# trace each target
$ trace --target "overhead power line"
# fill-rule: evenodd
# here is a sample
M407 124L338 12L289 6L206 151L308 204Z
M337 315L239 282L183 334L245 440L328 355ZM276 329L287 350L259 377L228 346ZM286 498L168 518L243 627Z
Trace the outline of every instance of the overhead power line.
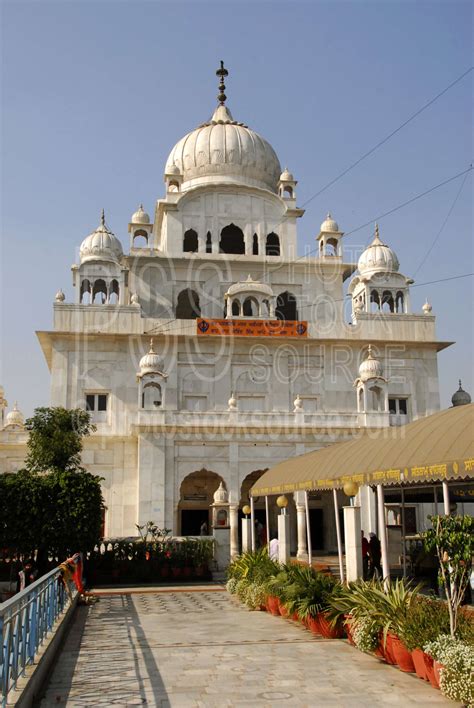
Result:
M374 146L351 164L302 204L302 208L306 206L358 165L365 159L375 152L376 150L387 142L407 125L423 112L471 72L474 67L471 66L429 101L420 108L394 130L381 140Z

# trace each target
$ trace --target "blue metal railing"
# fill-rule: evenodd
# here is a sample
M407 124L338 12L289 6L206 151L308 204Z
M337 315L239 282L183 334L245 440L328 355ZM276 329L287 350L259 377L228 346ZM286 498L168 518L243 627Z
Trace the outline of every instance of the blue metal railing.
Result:
M0 605L0 633L1 637L0 678L2 708L6 706L9 692L16 687L18 679L24 675L27 665L33 663L40 647L53 629L55 621L69 607L69 596L62 581L60 569L56 568L40 578L15 596ZM71 591L73 598L77 592L74 587Z

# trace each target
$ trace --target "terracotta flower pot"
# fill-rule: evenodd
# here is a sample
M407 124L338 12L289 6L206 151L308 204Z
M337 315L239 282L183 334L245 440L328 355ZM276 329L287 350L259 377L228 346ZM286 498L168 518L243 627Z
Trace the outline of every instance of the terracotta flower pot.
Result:
M384 648L384 655L387 662L392 665L396 665L396 660L393 652L392 639L394 635L388 633L386 638L386 642Z
M295 621L299 621L300 618L299 617L298 612L295 611L290 617L291 620Z
M398 636L392 635L391 641L393 654L397 665L401 671L409 673L415 673L415 667L411 654Z
M279 605L279 611L281 616L285 618L288 618L289 616L289 612L287 608L280 602Z
M350 615L345 615L344 618L344 627L349 643L354 646L355 645L352 637L351 622L352 616Z
M435 660L434 659L433 666L433 670L436 682L437 682L438 686L439 688L440 686L440 672L444 667L441 663Z
M320 612L317 617L320 631L321 635L325 638L332 639L337 638L341 638L343 635L343 628L338 623L333 627L331 626L324 613Z
M279 602L277 597L273 596L269 596L267 597L267 601L266 603L267 609L271 614L275 616L279 616L280 612L279 611Z
M428 682L428 677L425 664L424 656L424 652L419 648L415 648L411 653L412 659L415 667L415 671L418 677Z
M321 635L321 631L319 621L317 617L309 617L307 621L307 625L310 630L315 634Z
M429 681L434 688L439 688L439 684L436 677L433 666L433 660L430 656L425 653L423 653L425 663L426 673Z

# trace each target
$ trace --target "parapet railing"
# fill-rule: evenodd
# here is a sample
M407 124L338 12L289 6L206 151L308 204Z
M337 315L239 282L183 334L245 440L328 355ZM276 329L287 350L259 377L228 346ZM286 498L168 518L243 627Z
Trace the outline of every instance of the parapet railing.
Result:
M0 630L1 640L0 667L1 707L5 708L9 692L17 686L18 679L24 675L28 665L32 664L46 638L53 632L56 620L67 608L77 592L75 588L68 593L61 577L60 569L56 568L40 578L10 599L0 605Z

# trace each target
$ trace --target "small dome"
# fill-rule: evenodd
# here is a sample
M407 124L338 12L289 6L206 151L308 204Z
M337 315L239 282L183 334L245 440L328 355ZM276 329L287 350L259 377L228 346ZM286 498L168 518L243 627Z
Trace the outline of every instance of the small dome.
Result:
M218 488L214 494L214 503L227 503L228 501L228 493L224 486L223 482L221 482Z
M249 274L245 281L241 281L230 286L226 294L227 297L231 297L243 293L257 293L265 295L268 297L273 297L273 291L270 286L259 281L254 281Z
M64 302L65 300L65 295L62 290L63 289L59 289L55 296L55 301L58 302Z
M109 229L106 225L104 212L102 209L101 222L97 229L84 239L80 248L80 257L81 263L94 260L119 262L123 254L122 246L118 239Z
M165 174L171 176L176 176L181 174L179 167L176 164L166 165L166 170Z
M294 413L299 412L303 410L303 402L299 394L298 393L294 401Z
M451 399L453 407L456 407L462 405L466 405L471 403L471 398L470 394L463 390L461 380L459 380L459 388L454 394Z
M328 211L326 218L322 223L320 229L321 232L328 232L339 233L339 227L338 223L334 220Z
M24 427L24 417L18 408L17 402L15 402L13 410L8 413L5 420L5 427L13 426L18 427Z
M237 410L237 400L234 395L234 393L231 393L231 396L228 401L228 409L229 411L233 411Z
M369 344L367 358L360 364L359 369L359 376L360 380L364 382L376 378L383 378L383 368L381 362L377 359L373 357L372 352L372 346Z
M137 210L131 217L131 224L150 224L150 217L148 213L144 211L143 204L140 204Z
M130 300L132 305L138 305L140 304L138 295L136 292L132 294Z
M430 315L432 311L432 305L426 299L426 301L422 307L423 312L427 315Z
M153 340L151 340L150 344L150 348L149 352L142 357L139 364L140 368L140 375L142 376L146 374L153 373L161 373L162 369L163 362L161 357L154 351Z
M377 224L376 224L374 241L364 251L361 255L358 262L358 269L361 274L372 272L397 272L399 269L399 261L394 251L381 241L379 237L379 229Z
M285 181L291 181L291 182L295 181L294 178L293 173L289 172L287 167L286 166L284 170L280 176L280 181L284 182Z

